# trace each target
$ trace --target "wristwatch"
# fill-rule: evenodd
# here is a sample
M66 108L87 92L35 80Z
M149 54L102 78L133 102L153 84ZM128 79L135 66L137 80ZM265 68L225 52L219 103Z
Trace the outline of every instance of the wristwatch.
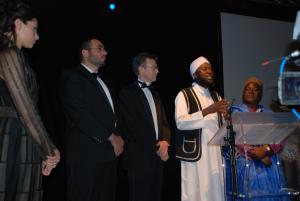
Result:
M273 154L272 150L269 145L265 144L264 147L266 149L267 155L272 155Z
M272 150L271 149L269 145L264 145L264 147L268 152Z

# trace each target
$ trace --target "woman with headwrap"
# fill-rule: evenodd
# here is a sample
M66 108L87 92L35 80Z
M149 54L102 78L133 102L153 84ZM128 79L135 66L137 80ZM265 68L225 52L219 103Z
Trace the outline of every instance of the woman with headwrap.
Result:
M290 201L289 195L280 195L285 192L283 190L286 186L284 177L277 153L282 150L282 144L276 144L254 145L246 144L237 144L236 147L237 152L236 165L236 169L238 193L246 197L235 199L240 201L244 200L259 201ZM261 100L263 92L263 85L261 81L255 77L251 77L245 80L242 98L243 98L243 103L232 106L232 112L272 112L259 104ZM227 199L231 200L230 192L231 184L229 158L226 162L226 175ZM227 151L225 151L225 157L227 160Z

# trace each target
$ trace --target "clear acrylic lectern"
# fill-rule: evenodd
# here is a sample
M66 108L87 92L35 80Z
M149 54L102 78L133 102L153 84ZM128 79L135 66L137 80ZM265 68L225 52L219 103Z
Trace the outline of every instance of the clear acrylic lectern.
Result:
M292 113L275 113L271 112L265 113L241 112L232 113L231 122L233 128L236 148L237 149L242 147L242 150L237 151L234 157L236 165L234 165L237 185L237 192L233 191L235 196L235 200L255 200L261 198L273 198L274 196L280 200L287 201L293 201L299 199L300 177L300 155L299 157L300 141L299 121ZM259 180L259 172L261 168L249 154L251 150L246 150L250 147L248 145L260 146L266 144L271 145L282 144L281 151L272 156L278 160L270 167L274 173L270 179L274 179L277 183L268 187L256 188L259 185L264 185ZM211 145L226 146L229 133L228 125L225 122L208 144ZM226 186L229 197L233 194L231 191L231 184L233 181L229 179L232 165L228 162L231 160L226 160L226 176L227 178ZM224 147L224 157L226 158L226 154L231 153ZM294 164L293 173L291 173L291 164ZM291 177L293 181L291 182L285 179ZM255 175L251 173L256 170ZM278 177L278 183L276 177Z

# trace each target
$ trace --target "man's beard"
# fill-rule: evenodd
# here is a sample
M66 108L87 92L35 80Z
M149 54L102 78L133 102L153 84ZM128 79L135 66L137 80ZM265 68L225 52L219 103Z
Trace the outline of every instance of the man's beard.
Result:
M202 78L195 78L195 82L201 86L205 88L211 88L209 89L214 88L215 84L213 80L213 82L209 82L206 80Z
M100 61L98 58L90 57L89 60L89 62L96 66L101 67L105 65L105 62Z

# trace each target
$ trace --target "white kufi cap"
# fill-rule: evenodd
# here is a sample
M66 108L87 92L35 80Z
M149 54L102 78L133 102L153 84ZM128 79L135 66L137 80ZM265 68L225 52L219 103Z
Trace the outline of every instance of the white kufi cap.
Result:
M209 62L205 57L201 56L199 57L193 61L190 65L190 73L192 77L193 79L194 77L193 75L199 67L204 63L208 63L210 64Z

